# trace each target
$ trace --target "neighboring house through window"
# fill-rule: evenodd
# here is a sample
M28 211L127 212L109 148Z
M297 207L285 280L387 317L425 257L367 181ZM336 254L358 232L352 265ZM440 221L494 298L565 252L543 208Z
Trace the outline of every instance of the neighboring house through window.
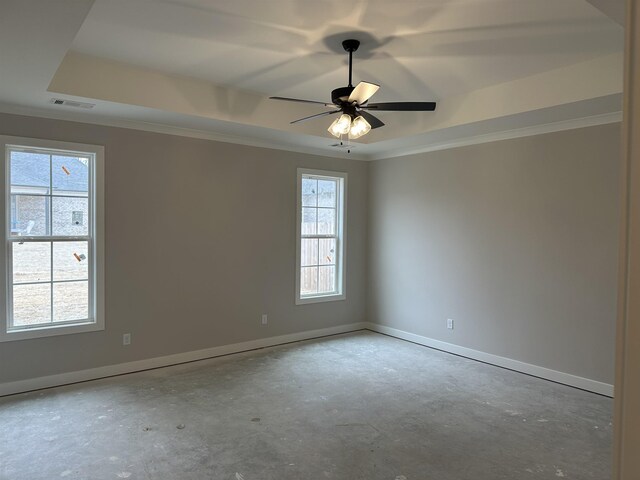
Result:
M296 304L335 300L345 299L345 243L346 173L298 169L297 236Z
M103 237L102 147L6 137L0 137L5 155L4 201L7 206L4 232L6 270L2 288L7 307L2 314L0 340L14 340L44 336L91 331L104 328L103 307Z

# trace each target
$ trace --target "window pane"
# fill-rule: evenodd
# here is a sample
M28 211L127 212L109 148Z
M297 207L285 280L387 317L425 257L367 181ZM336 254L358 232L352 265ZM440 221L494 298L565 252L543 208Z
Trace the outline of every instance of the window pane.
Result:
M305 206L317 207L317 193L318 191L317 180L313 179L306 178L302 178L302 205Z
M301 239L301 266L314 266L318 264L318 239Z
M333 180L318 180L318 207L329 207L336 208L336 198L337 182Z
M88 235L88 198L52 197L53 231L53 236L81 236Z
M88 242L54 242L53 247L53 281L66 280L88 280Z
M34 153L15 151L11 151L11 162L10 166L11 176L11 193L32 193L45 194L49 192L50 182L50 156L47 154Z
M38 236L49 235L49 197L37 196L15 195L15 208L11 208L11 234L15 236Z
M15 327L48 323L51 321L51 284L24 285L17 285L13 287L13 325Z
M319 208L317 213L318 219L318 234L335 234L335 210L326 208Z
M88 282L75 282L53 283L53 308L54 322L63 322L73 320L82 320L88 318Z
M88 183L89 179L88 170L89 159L85 157L61 156L54 155L52 158L52 182L54 193L63 193L69 195L73 195L88 196Z
M313 235L317 232L316 228L317 210L314 208L306 208L302 207L302 222L301 231L302 235Z
M301 286L300 284L301 291L301 295L305 295L312 294L317 292L317 281L318 267L301 267Z
M318 293L331 293L335 291L336 280L335 277L335 266L320 266L318 273L319 278L318 281Z
M24 243L12 243L13 271L13 282L17 283L47 281L51 281L51 246L50 242L26 242Z
M331 264L331 265L336 263L335 253L336 247L336 240L331 238L332 239L319 239L319 265L327 264Z

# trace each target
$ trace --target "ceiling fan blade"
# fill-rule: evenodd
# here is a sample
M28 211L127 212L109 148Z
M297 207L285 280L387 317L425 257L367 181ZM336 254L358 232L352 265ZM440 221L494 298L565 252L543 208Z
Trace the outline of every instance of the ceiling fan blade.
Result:
M350 95L348 99L348 103L356 103L357 105L361 105L365 103L369 98L375 94L380 87L379 85L367 82L361 81L354 89Z
M359 110L357 113L363 117L370 124L372 129L373 129L381 127L385 125L382 121L370 113L363 110Z
M436 108L436 102L392 102L388 103L382 103L368 104L360 108L366 108L371 110L386 111L434 111Z
M323 112L295 120L290 122L292 124L297 123L311 119L318 117L329 115L341 112L341 110L333 110L335 111L331 111Z
M299 99L285 97L273 96L272 96L268 98L270 99L281 100L286 101L304 103L317 104L326 106L335 107L335 104L309 100Z

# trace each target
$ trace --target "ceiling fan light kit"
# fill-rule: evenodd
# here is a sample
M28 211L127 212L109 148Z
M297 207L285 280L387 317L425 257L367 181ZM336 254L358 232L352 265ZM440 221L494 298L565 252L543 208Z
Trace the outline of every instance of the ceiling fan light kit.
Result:
M367 134L371 129L371 125L361 116L357 116L353 121L348 135L350 139L356 139Z
M347 114L343 114L331 124L328 130L331 134L339 138L343 135L347 134L351 127L351 117Z
M352 120L350 115L344 114L332 123L328 129L329 133L338 138L340 138L344 135L348 135L349 139L356 139L368 133L371 129L371 125L361 116L357 116Z
M400 102L369 104L368 100L376 93L380 86L369 82L360 81L354 88L352 82L352 60L353 52L357 51L360 41L353 39L347 39L342 42L342 46L349 55L349 82L348 86L334 89L331 93L332 103L328 103L284 97L269 97L273 99L296 102L317 104L335 108L334 109L292 121L292 124L315 118L341 113L340 117L329 126L328 131L338 139L347 134L349 139L356 139L365 135L371 130L386 125L367 110L392 111L435 111L436 102Z

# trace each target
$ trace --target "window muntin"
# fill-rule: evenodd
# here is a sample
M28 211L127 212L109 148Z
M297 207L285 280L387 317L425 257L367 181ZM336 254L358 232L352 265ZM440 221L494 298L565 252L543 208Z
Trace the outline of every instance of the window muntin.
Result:
M297 279L297 303L303 303L344 298L344 282L343 278L344 250L344 205L346 174L329 172L301 170L298 175L298 240Z
M7 284L6 288L7 308L5 327L7 333L64 326L97 324L95 293L96 289L95 266L95 171L96 155L92 152L67 152L42 148L6 146L7 175L7 202L10 206L7 213Z

